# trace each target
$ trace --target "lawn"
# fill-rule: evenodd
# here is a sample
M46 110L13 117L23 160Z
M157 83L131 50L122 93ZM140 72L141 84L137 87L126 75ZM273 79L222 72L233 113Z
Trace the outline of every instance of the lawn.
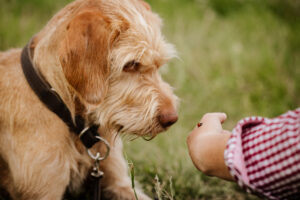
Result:
M160 69L165 80L175 88L175 93L180 97L179 121L165 133L161 134L149 142L139 139L132 141L124 140L125 146L125 155L129 162L133 163L135 171L135 178L149 195L154 198L161 199L195 200L200 199L258 199L242 191L235 183L231 183L203 175L194 168L188 156L186 141L187 134L195 125L205 112L222 111L227 113L229 118L224 127L231 130L239 119L251 115L257 115L273 117L290 109L300 107L300 3L292 0L173 0L149 0L152 9L160 14L164 21L164 32L168 41L174 44L178 51L178 59L174 59L169 65ZM58 10L71 0L0 0L0 51L13 47L22 47L49 19Z

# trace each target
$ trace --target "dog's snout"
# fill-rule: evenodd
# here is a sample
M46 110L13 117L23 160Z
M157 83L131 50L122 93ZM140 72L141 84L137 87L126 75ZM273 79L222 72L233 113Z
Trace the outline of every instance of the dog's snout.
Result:
M174 124L178 119L178 115L176 111L166 111L164 112L160 112L162 113L158 116L158 120L162 127L166 128Z

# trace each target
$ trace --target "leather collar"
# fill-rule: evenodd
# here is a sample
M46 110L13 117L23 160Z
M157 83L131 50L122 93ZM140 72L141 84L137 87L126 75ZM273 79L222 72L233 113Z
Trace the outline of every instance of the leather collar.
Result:
M98 135L98 129L99 125L95 124L85 128L85 121L83 117L78 114L75 118L75 122L73 121L70 110L68 109L66 105L61 98L55 91L51 86L43 77L34 66L31 58L31 54L30 49L28 44L22 49L21 60L22 69L28 83L34 92L47 108L56 114L69 128L69 130L79 136L81 141L87 149L91 148L91 147L100 140L95 137L100 135Z

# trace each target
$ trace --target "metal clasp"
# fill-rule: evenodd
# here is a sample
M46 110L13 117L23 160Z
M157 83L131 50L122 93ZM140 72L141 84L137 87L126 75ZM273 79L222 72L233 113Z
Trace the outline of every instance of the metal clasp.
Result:
M103 176L104 172L100 170L100 161L104 160L108 157L110 150L110 146L108 142L103 138L99 136L95 136L98 140L104 143L106 147L106 152L104 156L101 156L100 152L98 152L94 155L90 150L91 149L87 149L87 152L91 159L92 158L94 161L94 165L91 174L94 177L98 178L102 176Z

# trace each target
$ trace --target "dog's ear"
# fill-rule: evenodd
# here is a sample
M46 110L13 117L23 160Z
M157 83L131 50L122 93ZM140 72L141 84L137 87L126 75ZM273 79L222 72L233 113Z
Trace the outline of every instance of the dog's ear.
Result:
M66 26L64 37L60 51L60 61L66 78L70 85L89 103L98 104L105 95L107 88L106 80L107 80L109 72L108 61L107 59L110 46L113 42L111 38L110 21L98 11L87 10L76 15Z

